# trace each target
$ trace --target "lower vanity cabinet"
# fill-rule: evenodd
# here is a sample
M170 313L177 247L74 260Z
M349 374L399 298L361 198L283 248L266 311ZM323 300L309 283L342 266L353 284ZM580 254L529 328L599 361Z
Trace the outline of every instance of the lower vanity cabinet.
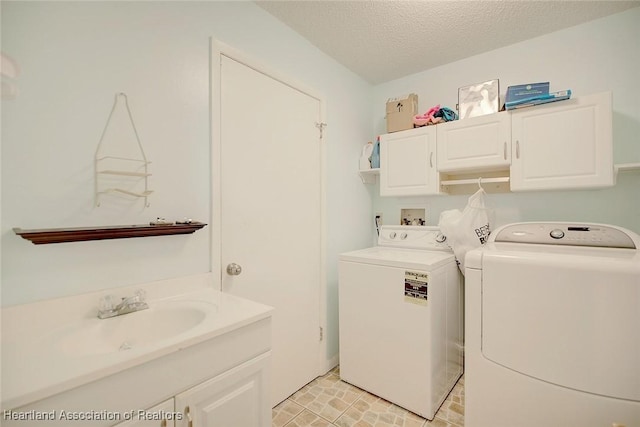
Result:
M436 167L436 126L426 126L419 128L381 135L380 140L380 196L407 196L439 194L439 178Z
M93 427L271 427L271 390L270 386L271 328L270 308L261 305L256 307L250 302L226 295L215 316L214 327L231 329L221 332L211 329L217 335L160 355L153 354L148 361L128 367L117 367L118 371L24 405L10 405L2 408L3 416L0 425L9 427ZM64 358L60 364L76 362L77 357L69 362ZM98 355L105 360L109 356Z
M270 363L270 351L244 363L181 393L152 408L131 413L132 419L115 425L114 427L267 427L271 425L271 414L269 392L268 364Z
M176 421L176 427L266 427L271 425L271 411L269 401L269 390L268 367L270 352L257 357L214 378L175 396L175 409L183 415L181 421Z
M172 398L151 408L131 413L131 420L116 424L114 427L174 427L174 421L177 415L179 417L183 416L175 413L174 406L174 399Z
M612 126L612 104L610 91L594 95L582 96L564 101L515 110L511 113L512 127L512 142L511 191L592 188L605 187L614 185Z

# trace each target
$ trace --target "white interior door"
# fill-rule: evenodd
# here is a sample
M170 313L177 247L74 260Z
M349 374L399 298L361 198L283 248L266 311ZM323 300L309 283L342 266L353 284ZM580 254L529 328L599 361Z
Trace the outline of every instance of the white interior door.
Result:
M320 335L320 304L322 269L323 200L321 135L317 125L321 120L321 101L262 72L222 55L220 74L220 242L221 290L274 307L272 343L272 400L275 405L319 375L321 350ZM227 274L226 267L234 262L243 269L239 275Z

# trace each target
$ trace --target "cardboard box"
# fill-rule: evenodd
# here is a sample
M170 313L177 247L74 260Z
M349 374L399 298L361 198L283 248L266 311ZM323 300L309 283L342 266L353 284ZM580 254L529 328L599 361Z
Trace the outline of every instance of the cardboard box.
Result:
M413 117L418 114L418 96L414 93L400 97L387 99L386 108L386 117L387 133L395 132L414 128L413 127Z

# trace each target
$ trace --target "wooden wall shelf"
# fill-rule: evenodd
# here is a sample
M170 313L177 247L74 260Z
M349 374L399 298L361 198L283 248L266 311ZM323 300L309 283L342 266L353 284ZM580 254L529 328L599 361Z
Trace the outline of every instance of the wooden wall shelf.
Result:
M24 230L20 228L13 228L14 233L30 241L35 244L46 244L98 240L127 238L185 234L190 234L206 226L208 224L197 222L192 223L164 225L150 225L146 224L140 225L103 226L71 228L39 229Z

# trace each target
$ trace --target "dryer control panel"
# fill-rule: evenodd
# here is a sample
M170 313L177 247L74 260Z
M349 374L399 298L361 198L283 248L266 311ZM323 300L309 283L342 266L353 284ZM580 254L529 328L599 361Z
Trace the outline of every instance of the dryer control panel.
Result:
M619 227L609 225L559 222L531 222L527 223L519 223L507 225L499 229L490 236L490 241L500 242L542 244L599 247L636 249L640 244L640 238L637 234Z

